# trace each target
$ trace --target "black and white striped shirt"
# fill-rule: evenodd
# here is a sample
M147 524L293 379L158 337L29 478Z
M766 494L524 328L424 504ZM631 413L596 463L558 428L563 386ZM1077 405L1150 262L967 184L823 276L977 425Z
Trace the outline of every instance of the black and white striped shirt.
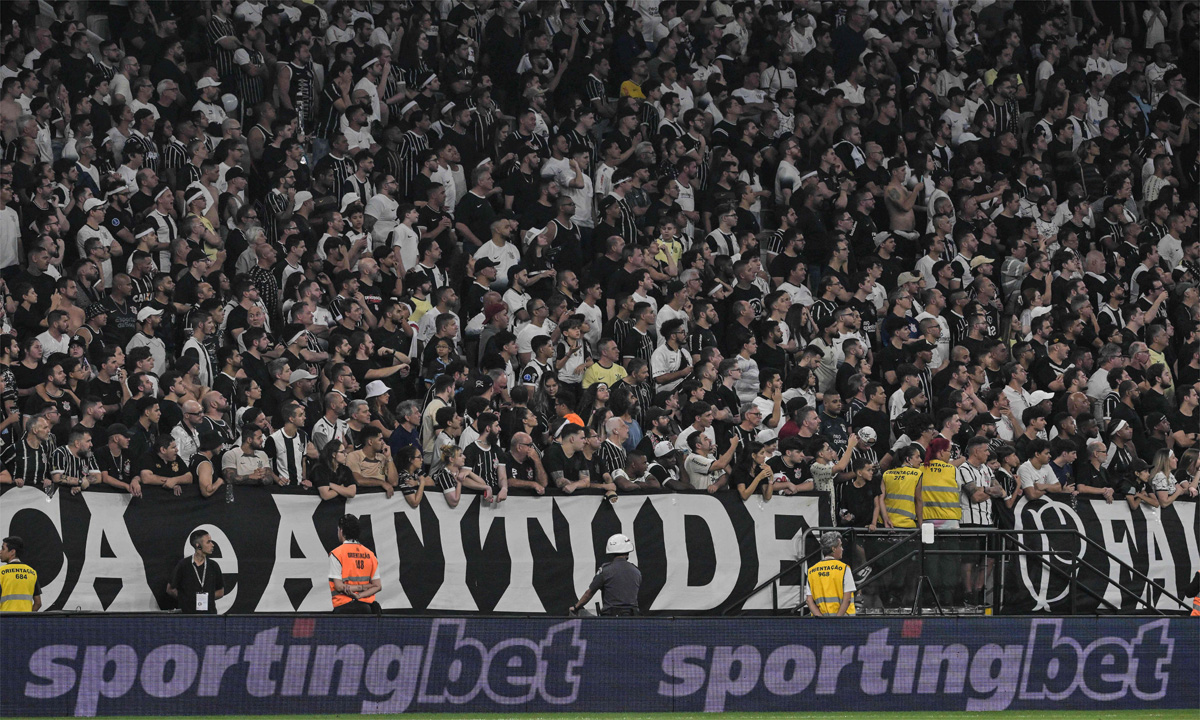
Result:
M1007 131L1018 133L1019 107L1015 101L1009 101L1002 104L990 99L982 104L992 116L997 120L995 134L999 135Z
M266 450L268 455L272 458L272 468L279 477L285 479L289 485L299 485L306 479L305 468L305 450L309 440L308 435L302 430L297 430L296 436L288 436L282 427L270 436Z
M40 483L50 477L51 461L51 454L52 450L48 443L44 442L37 448L30 447L26 441L27 436L22 436L21 441L7 445L0 453L0 457L3 461L3 466L8 469L14 478L20 477L24 479L27 485Z
M413 181L420 170L419 155L430 146L427 135L410 130L405 132L399 144L399 155L402 161L402 177L396 178L400 186L403 197L412 198Z
M597 452L599 463L598 467L602 473L614 474L618 470L622 470L626 467L627 461L627 453L622 447L617 445L610 440L605 440L600 446Z
M587 95L589 103L599 100L602 101L606 99L607 94L604 82L593 74L589 74L585 83Z
M117 68L109 66L99 62L95 62L94 65L98 76L111 83L117 72Z
M339 198L344 194L347 180L350 176L354 175L357 170L357 166L353 158L346 156L335 156L330 152L321 162L332 162L335 175L335 189L336 197Z
M617 221L617 228L620 236L624 238L627 243L635 243L638 237L637 233L636 218L631 206L627 197L621 197L613 193L612 197L616 198L621 212L620 216Z
M263 219L265 232L271 240L277 241L279 234L279 216L287 211L290 202L288 196L279 190L274 188L264 199L263 203L265 211Z
M163 149L161 161L161 168L165 170L168 169L178 169L187 164L187 150L185 145L176 138L173 137L169 143Z
M144 157L142 168L147 168L156 172L160 166L160 158L157 147L151 138L148 137L136 130L132 130L129 138L126 143L127 146L131 145L142 149Z
M233 58L234 52L221 47L218 42L225 37L236 37L232 18L223 18L214 13L210 18L207 25L210 48L210 53L220 77L223 81L233 78L236 68Z
M78 480L87 479L90 483L98 478L98 469L94 455L90 452L85 456L80 456L73 454L67 446L61 446L54 451L51 461L51 476L57 482L61 482L63 477L69 477Z
M562 133L568 139L569 147L582 146L588 148L589 152L589 168L595 168L598 161L599 163L598 151L595 143L591 136L585 133L581 133L573 128Z
M498 462L500 457L497 448L493 446L486 449L482 447L477 442L473 442L464 449L465 464L490 486L494 491L499 492Z
M958 483L962 490L961 501L962 523L967 525L994 526L991 497L977 503L972 501L968 494L967 484L971 485L976 489L985 489L991 487L994 483L994 476L991 468L984 464L977 468L969 462L963 462L958 468Z
M262 53L255 49L243 47L234 53L246 52L249 56L247 65L238 66L240 70L237 74L237 89L240 97L239 110L244 114L248 108L252 108L265 98L265 83L262 76L255 77L250 75L247 68L251 65L257 65L265 68L266 60Z
M444 492L450 492L454 490L456 486L456 481L454 476L447 468L443 468L433 474L432 479L434 484Z
M333 133L338 130L341 113L333 104L342 98L341 91L331 80L326 86L322 93L324 111L321 122L314 131L315 136L331 140Z

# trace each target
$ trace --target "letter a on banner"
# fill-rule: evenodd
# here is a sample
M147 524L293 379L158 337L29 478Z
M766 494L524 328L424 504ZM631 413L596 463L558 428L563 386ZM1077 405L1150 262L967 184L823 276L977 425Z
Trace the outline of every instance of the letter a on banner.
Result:
M332 610L332 604L328 582L328 553L317 534L313 521L313 515L319 503L318 498L284 495L273 495L280 517L276 537L275 558L270 578L257 606L257 611L278 611L291 608L297 611L318 612ZM309 581L312 585L301 595L295 589L290 595L285 584L290 580ZM294 539L302 557L292 557L291 547ZM298 583L292 583L294 589Z
M87 493L82 495L87 503L90 515L84 563L80 577L66 603L67 608L80 608L86 610L139 612L159 609L158 602L147 584L144 563L130 536L124 516L129 500L125 495L101 493ZM111 552L109 557L101 550L106 546Z

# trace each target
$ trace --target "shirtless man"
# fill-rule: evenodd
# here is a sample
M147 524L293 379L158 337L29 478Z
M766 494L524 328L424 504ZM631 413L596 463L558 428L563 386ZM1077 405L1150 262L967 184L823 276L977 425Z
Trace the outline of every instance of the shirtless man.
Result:
M906 173L906 161L899 158L892 158L887 165L891 175L891 179L885 190L885 199L890 221L891 231L910 239L916 239L914 206L917 199L917 191L906 189L903 184Z
M24 113L17 101L21 91L21 83L14 77L4 80L0 94L0 117L4 117L4 138L5 142L11 142L16 138L17 132L16 120Z

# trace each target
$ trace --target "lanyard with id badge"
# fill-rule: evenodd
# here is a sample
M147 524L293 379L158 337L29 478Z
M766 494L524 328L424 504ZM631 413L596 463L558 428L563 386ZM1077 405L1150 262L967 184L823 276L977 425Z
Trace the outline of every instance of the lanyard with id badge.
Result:
M191 563L192 568L199 583L201 591L197 592L195 596L195 612L209 612L209 593L203 591L207 574L207 560L203 565L204 570L202 575L197 569L195 563Z

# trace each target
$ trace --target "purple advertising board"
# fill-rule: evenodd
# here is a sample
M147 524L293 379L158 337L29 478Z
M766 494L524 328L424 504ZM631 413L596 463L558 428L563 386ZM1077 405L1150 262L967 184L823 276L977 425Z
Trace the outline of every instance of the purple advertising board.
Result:
M1200 624L1188 618L1143 617L914 619L894 618L642 618L622 619L275 616L7 616L1 620L0 714L30 716L283 714L287 713L777 711L814 708L831 711L940 710L1079 710L1197 708L1200 704L1195 668L1200 660Z

